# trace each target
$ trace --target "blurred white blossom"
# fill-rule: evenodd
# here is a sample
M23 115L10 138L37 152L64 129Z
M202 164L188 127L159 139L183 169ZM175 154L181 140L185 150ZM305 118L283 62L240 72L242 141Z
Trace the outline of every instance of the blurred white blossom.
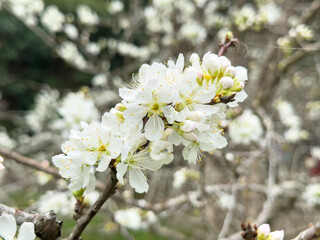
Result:
M99 21L99 18L96 12L94 11L86 5L81 4L81 5L78 6L76 10L78 18L79 18L80 23L90 26L96 25Z
M320 206L320 184L311 184L307 186L304 193L303 194L303 198L307 203L310 206Z
M63 29L63 24L65 20L65 16L59 10L55 5L51 5L47 7L46 7L45 11L42 14L41 18L41 22L46 29L51 32L55 32L60 31Z
M116 222L124 227L134 230L143 230L149 227L149 226L157 221L157 217L155 215L152 211L144 211L138 208L128 208L130 209L121 210L117 210L114 214L115 220Z
M253 114L251 110L245 110L240 116L230 122L229 127L229 134L233 142L237 144L248 144L251 142L258 141L261 139L263 132L262 126L260 120L257 116Z

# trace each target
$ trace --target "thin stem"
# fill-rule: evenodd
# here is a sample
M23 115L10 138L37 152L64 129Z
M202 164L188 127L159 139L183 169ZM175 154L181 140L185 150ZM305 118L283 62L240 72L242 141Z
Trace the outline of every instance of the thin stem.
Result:
M99 198L90 208L87 213L80 218L77 222L76 225L67 240L78 240L85 229L89 223L93 218L99 211L105 202L114 194L116 189L116 185L118 181L116 177L116 170L115 168L111 168L111 170L108 181L103 192L101 194Z

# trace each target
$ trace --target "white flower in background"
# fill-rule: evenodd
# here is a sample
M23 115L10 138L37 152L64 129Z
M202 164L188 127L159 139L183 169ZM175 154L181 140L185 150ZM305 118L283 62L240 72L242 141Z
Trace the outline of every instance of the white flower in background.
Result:
M96 191L94 191L90 193L85 196L85 200L84 201L91 206L92 205L97 201L100 195L100 193Z
M276 24L279 20L281 16L282 12L281 13L281 8L274 3L272 2L268 2L270 3L260 5L259 8L259 12L257 17L259 20L257 21L265 22L271 25L272 25Z
M313 38L314 34L311 28L308 26L304 24L300 24L294 28L290 29L289 34L290 37L295 38L301 38L307 40L311 40Z
M251 110L245 110L240 116L230 122L229 127L229 134L233 142L237 144L248 144L251 142L258 141L261 139L263 132L262 126L260 120L257 116L253 114Z
M16 145L16 144L15 140L11 139L8 135L6 131L1 131L0 129L0 146L8 149L13 149Z
M12 11L17 17L23 20L24 20L27 25L33 25L37 24L37 15L41 13L42 12L44 8L44 4L42 0L8 0L9 4Z
M144 211L138 208L130 208L128 209L122 210L118 210L114 213L115 219L116 222L122 226L133 230L143 230L149 227L149 226L157 221L157 217L155 215L152 211Z
M14 240L16 235L17 227L15 218L11 215L9 215L5 213L3 213L0 217L0 238L2 238L5 240ZM20 226L19 233L17 237L17 240L34 240L36 237L34 230L34 224L30 222L25 222Z
M311 184L307 186L304 193L303 194L303 198L307 203L310 206L320 206L320 184Z
M318 145L317 147L313 147L311 151L311 153L312 157L320 160L320 148Z
M299 116L297 116L293 107L292 104L287 101L282 100L278 100L275 104L275 106L278 112L280 119L283 124L289 128L284 134L285 139L289 141L290 142L296 142L302 139L307 139L309 134L309 133L301 128L301 124L302 122Z
M65 24L64 27L64 31L67 36L71 39L74 40L78 38L79 34L78 30L75 25L71 24Z
M63 192L47 191L44 195L43 194L37 204L38 205L38 209L40 213L45 214L49 212L50 210L54 210L55 213L63 215L69 215L69 216L73 214L73 209L76 202L75 199L71 193L72 192Z
M69 41L65 41L58 47L57 51L61 58L62 58L71 64L72 64L79 68L84 68L86 65L86 61L82 54L79 51L77 47L74 43Z
M39 132L43 131L45 124L51 120L57 118L55 111L58 106L58 103L59 93L57 90L53 89L45 89L40 91L37 95L35 99L35 106L33 110L29 112L26 116L26 122L31 129L31 130L35 132Z
M5 168L3 164L4 160L2 156L0 156L0 171L4 170L4 168Z
M63 24L65 20L65 16L61 13L57 7L53 5L49 5L51 6L46 7L45 11L42 13L41 20L42 25L48 30L48 31L53 32L61 31L63 28Z
M179 38L181 39L185 39L189 41L194 44L201 44L206 39L207 33L206 29L201 25L197 22L193 20L189 20L189 21L182 25L178 34Z
M37 177L37 181L40 185L44 185L47 184L51 179L52 181L52 175L44 173L45 172L40 171L36 171L35 173L36 179Z
M121 225L125 227L130 229L137 230L141 229L141 225L142 221L138 208L129 208L131 209L123 210L119 210L114 213L115 221Z
M82 4L78 6L76 10L78 18L79 18L80 23L90 26L96 25L99 21L99 17L98 17L97 13L87 6Z
M79 129L80 125L80 122L89 122L98 120L100 115L98 109L95 107L94 102L90 97L85 95L82 91L75 93L69 93L65 96L61 102L59 107L57 109L58 113L61 115L62 119L57 121L63 121L63 128L74 129Z
M283 230L279 230L271 232L270 233L270 228L269 224L263 224L258 228L257 233L257 240L283 240L284 236L284 232Z
M186 182L187 178L185 174L185 169L183 168L179 170L174 173L173 186L176 190L177 189L181 188L184 183Z
M200 173L201 172L192 169L182 168L181 168L174 173L173 178L173 186L176 190L177 189L181 188L184 183L189 179L199 179Z
M122 1L114 0L112 0L109 5L109 11L111 14L115 14L121 12L123 10L124 6Z
M100 73L102 74L95 75L92 79L92 81L91 79L93 85L96 86L105 86L107 83L107 78L106 74Z
M100 46L96 43L92 42L89 42L86 47L87 51L91 54L96 56L97 55L99 54L101 49L100 50Z
M243 31L253 26L255 22L256 18L256 12L252 5L248 4L244 4L241 9L236 9L233 14L234 18L234 22L240 31Z

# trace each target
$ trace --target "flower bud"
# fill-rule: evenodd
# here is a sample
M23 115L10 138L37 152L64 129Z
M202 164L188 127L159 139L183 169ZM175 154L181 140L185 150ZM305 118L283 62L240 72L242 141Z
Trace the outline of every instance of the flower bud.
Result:
M118 104L117 103L115 107L116 109L117 110L121 112L122 112L127 109L126 108L124 105L125 104L119 103Z
M271 232L268 237L267 240L283 240L284 236L284 231L282 230L276 230L278 231Z
M229 77L234 78L236 74L236 70L235 67L231 66L230 66L226 68L224 75L227 76L231 76Z
M190 141L195 142L199 142L199 140L196 134L192 132L191 133L187 133L183 135L184 138Z
M180 127L181 130L185 132L189 132L193 131L196 127L196 124L192 121L188 120L184 120L182 123L184 124Z
M231 62L230 61L227 57L223 56L220 56L219 58L221 66L222 71L224 71L227 67L231 66Z
M147 139L145 136L145 134L141 134L141 141L140 146L142 146L146 144L148 140Z
M204 55L202 65L203 69L212 75L219 71L221 67L221 62L220 64L219 57L217 55L210 53L208 53Z
M234 83L233 79L231 77L225 76L226 77L222 77L220 81L221 84L223 89L229 89L233 87Z
M270 228L269 224L263 224L258 228L257 232L258 234L257 239L260 240L265 240L267 238L270 233Z
M192 53L189 60L191 63L194 63L194 61L199 61L200 59L198 55L199 54L193 53Z
M166 140L167 141L169 136L174 132L174 130L170 128L166 128L168 129L165 129L163 136L162 135L161 140Z

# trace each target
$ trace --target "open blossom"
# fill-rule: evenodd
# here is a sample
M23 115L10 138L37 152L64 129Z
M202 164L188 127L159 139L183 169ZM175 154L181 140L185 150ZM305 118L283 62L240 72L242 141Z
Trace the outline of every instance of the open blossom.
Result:
M82 130L72 130L68 141L62 147L63 154L53 157L53 163L58 167L62 176L70 180L69 188L74 191L85 187L87 194L94 189L95 181L94 171L104 172L111 165L116 166L117 178L124 185L124 177L128 175L128 183L139 193L147 192L149 188L146 171L156 171L164 165L172 162L174 158L173 154L174 146L183 145L182 157L190 163L195 163L200 160L204 152L210 153L227 145L227 140L222 136L223 130L220 126L220 122L224 120L226 108L231 101L225 100L230 98L234 101L232 107L236 106L247 97L243 89L247 78L247 70L242 67L234 67L226 57L220 57L210 52L204 55L201 65L199 56L195 54L191 55L189 67L185 68L184 56L180 54L176 62L169 60L166 65L161 63L143 64L140 69L132 84L119 90L120 97L124 100L102 116L102 122L82 123Z
M3 213L0 217L0 238L2 238L6 240L14 240L16 235L17 227L16 221L14 217L5 213ZM18 237L17 235L17 240L33 240L37 237L36 236L34 232L34 224L30 222L24 222L20 227Z
M283 230L279 230L271 232L270 233L270 228L269 224L263 224L258 228L257 233L258 233L257 237L257 240L283 240L284 236L284 232Z

